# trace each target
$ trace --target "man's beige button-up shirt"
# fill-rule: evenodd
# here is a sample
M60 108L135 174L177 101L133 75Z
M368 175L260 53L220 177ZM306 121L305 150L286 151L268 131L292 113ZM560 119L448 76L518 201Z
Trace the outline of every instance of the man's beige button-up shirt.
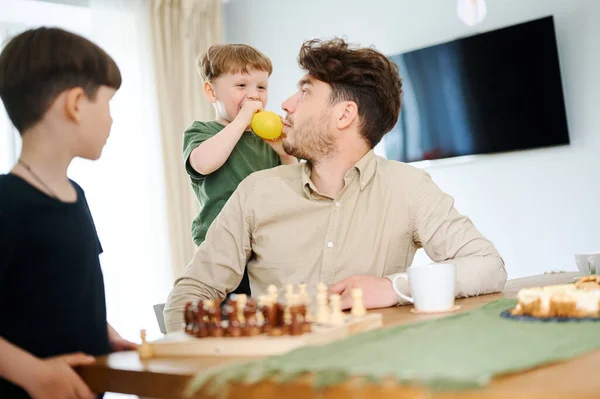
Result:
M176 281L165 309L165 320L170 331L182 329L183 311L186 302L201 299L221 300L238 285L247 264L253 298L266 293L267 285L274 284L282 291L286 284L306 283L314 290L318 282L331 284L354 275L367 275L390 278L409 267L418 248L423 247L430 258L436 262L451 260L457 267L457 296L468 296L501 291L506 280L504 262L491 242L482 236L469 219L455 211L453 198L441 191L426 172L406 164L381 158L370 151L345 176L345 185L336 199L320 194L310 179L311 169L307 163L283 166L255 173L243 181L210 227L205 241L197 250L191 262ZM408 292L405 281L400 279L398 288Z

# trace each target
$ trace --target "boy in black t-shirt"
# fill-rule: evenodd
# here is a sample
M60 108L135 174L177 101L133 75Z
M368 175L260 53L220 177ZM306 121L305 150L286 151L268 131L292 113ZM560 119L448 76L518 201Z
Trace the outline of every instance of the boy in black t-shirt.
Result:
M40 28L22 33L11 40L0 55L0 95L9 117L22 136L22 150L19 160L9 174L0 176L0 302L2 309L0 316L0 398L86 398L94 396L72 367L94 362L93 356L103 355L115 350L134 349L136 345L121 338L107 322L103 277L99 261L102 250L83 190L67 177L68 166L75 157L95 160L99 158L110 132L112 120L108 103L121 84L121 75L115 62L100 48L86 39L60 29Z

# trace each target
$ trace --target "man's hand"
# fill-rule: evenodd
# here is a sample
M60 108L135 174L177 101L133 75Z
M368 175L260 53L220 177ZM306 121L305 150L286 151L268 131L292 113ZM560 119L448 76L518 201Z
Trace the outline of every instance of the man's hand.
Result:
M291 155L287 154L283 148L283 141L286 137L283 132L278 138L273 140L263 139L263 141L270 145L273 149L279 156L281 160L281 165L286 165L298 163L297 158Z
M133 350L137 350L138 344L129 341L122 338L110 324L107 323L108 333L111 350L117 352L122 351Z
M334 284L328 287L329 294L341 294L341 310L350 309L352 305L352 301L351 292L352 288L361 288L363 292L363 298L364 304L367 309L389 307L398 304L398 296L394 290L390 279L363 275L358 276L352 276Z
M27 380L23 387L32 398L37 399L71 398L76 399L93 399L94 395L85 383L73 369L73 367L94 363L95 359L91 356L86 355L82 353L74 353L41 360L30 370L31 374Z

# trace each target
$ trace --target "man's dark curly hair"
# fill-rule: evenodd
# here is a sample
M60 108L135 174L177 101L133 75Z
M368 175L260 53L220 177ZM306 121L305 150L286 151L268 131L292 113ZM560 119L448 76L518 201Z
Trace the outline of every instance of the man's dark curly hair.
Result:
M324 41L317 39L304 42L301 48L298 58L299 65L312 77L330 85L332 89L331 102L333 104L343 101L354 101L358 107L358 112L361 122L361 132L364 138L372 148L378 144L384 135L394 127L398 119L401 105L402 82L396 64L384 55L373 48L352 48L344 39L336 38Z

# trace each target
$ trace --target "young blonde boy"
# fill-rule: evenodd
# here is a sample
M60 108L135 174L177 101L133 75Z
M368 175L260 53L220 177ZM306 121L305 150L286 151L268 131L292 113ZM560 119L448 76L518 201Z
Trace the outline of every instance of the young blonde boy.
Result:
M253 115L266 107L268 96L268 81L272 71L272 65L269 59L251 46L239 44L214 45L198 58L198 69L204 83L203 87L206 98L213 104L216 114L215 120L207 122L195 122L185 131L183 143L183 152L186 170L190 177L192 187L200 205L200 211L192 224L192 236L196 245L200 245L204 240L209 227L242 180L254 172L284 164L296 163L297 159L285 153L282 147L283 136L276 140L263 140L251 131L250 126ZM246 270L242 281L234 293L251 294Z

